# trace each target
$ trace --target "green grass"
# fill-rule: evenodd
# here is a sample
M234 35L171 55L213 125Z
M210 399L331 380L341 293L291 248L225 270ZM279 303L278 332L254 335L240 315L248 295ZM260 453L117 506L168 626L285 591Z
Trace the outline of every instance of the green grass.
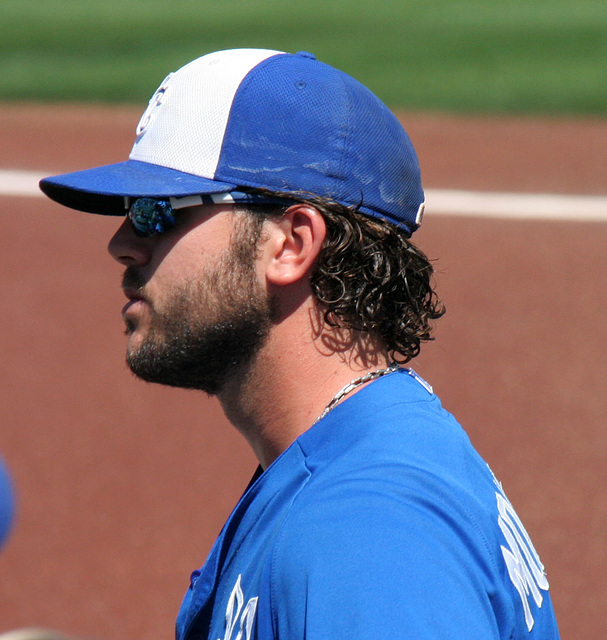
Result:
M354 75L394 108L496 113L607 114L607 1L597 0L385 0L361 2L347 0L0 0L0 69L3 100L70 100L145 103L164 76L197 56L216 49L249 46L293 51L312 50L319 58Z

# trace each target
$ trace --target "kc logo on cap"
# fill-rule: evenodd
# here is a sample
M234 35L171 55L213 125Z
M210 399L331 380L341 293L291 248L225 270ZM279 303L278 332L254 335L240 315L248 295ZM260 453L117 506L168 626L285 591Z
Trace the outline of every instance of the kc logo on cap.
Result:
M143 113L136 129L136 134L138 139L144 134L151 124L157 109L161 104L168 88L170 79L174 76L174 73L169 73L155 92L150 100L146 109Z

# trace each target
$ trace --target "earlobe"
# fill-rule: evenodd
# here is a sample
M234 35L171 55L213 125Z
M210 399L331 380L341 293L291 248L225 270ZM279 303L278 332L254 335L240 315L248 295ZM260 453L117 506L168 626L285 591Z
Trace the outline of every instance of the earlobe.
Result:
M296 204L289 208L279 220L273 221L274 227L271 234L270 248L272 252L266 271L268 282L277 285L287 285L299 280L308 274L318 256L326 235L326 227L323 215L315 208L306 204Z

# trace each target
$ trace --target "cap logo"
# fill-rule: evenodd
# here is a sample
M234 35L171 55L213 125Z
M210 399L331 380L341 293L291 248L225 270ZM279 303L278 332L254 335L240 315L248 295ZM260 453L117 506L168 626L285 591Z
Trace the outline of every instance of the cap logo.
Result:
M157 109L161 104L163 100L171 78L173 77L174 73L169 73L153 95L137 126L136 132L137 138L140 138L147 130L151 124L156 114Z

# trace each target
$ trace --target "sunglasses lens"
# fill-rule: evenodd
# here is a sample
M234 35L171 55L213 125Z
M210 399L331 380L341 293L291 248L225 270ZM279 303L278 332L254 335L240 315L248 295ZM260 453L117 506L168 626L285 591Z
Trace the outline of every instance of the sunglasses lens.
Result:
M128 216L132 223L136 234L142 237L150 237L168 230L174 226L175 220L172 207L169 201L159 200L151 198L138 198L131 206L129 210Z

